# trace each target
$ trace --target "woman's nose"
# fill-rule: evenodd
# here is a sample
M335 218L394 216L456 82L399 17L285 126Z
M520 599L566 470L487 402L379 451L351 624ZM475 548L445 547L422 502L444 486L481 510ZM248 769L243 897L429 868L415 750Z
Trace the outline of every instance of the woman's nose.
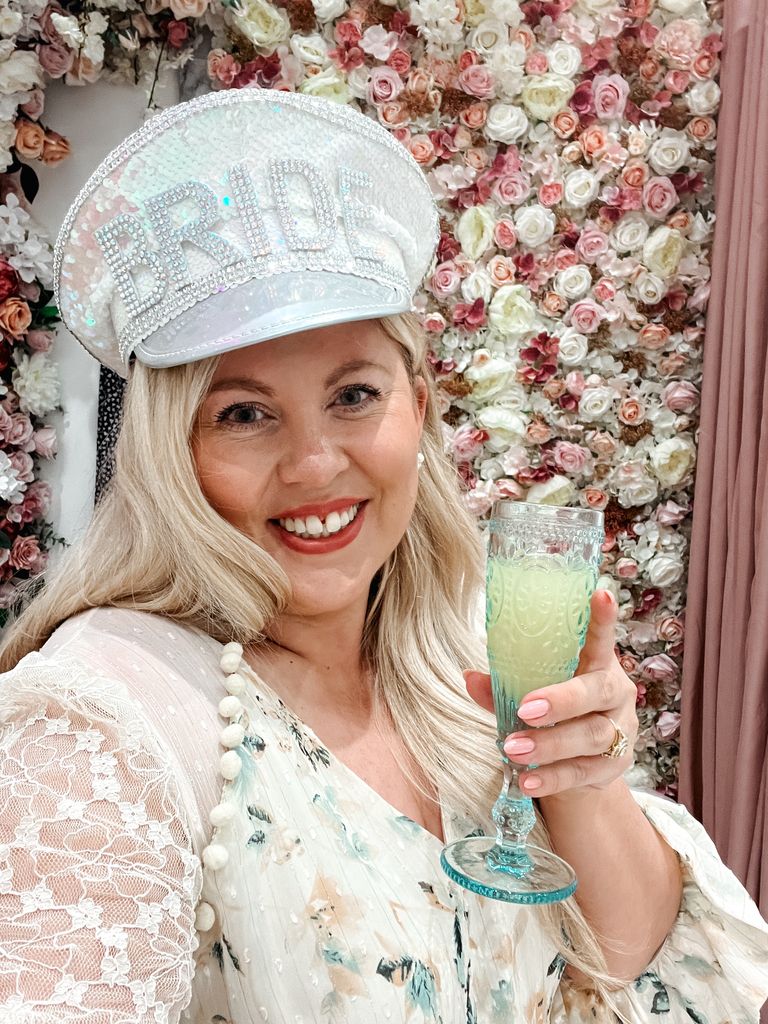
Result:
M278 465L278 475L281 481L286 484L304 483L317 487L325 486L333 481L338 474L348 467L349 461L344 451L337 441L314 426L300 432L294 432L286 440Z

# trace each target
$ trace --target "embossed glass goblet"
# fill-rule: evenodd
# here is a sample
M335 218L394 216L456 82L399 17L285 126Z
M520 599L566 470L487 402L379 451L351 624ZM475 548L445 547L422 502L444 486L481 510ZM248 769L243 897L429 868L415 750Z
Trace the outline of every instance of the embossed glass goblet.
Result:
M497 836L470 836L445 846L440 860L445 871L457 883L484 896L524 904L552 903L569 897L577 887L573 868L553 853L530 844L527 839L536 822L533 801L519 789L519 768L508 760L502 746L509 733L531 728L516 715L523 698L533 690L569 679L575 671L589 623L591 598L596 586L604 536L602 512L508 501L495 504L490 522L486 591L487 646L503 771L502 791L492 810Z

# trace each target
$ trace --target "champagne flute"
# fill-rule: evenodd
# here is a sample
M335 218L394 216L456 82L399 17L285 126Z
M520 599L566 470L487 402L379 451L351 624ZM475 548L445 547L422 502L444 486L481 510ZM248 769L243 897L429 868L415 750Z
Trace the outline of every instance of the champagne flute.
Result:
M508 734L531 728L516 712L526 694L538 688L567 680L573 675L588 628L591 598L596 586L604 536L602 512L505 500L495 503L490 521L486 592L487 645L498 734L497 744L503 760L503 785L492 811L497 836L471 836L448 844L442 852L441 864L451 879L466 888L487 897L523 904L550 903L565 899L575 891L577 882L572 867L553 853L528 843L528 836L535 824L534 802L519 789L519 767L509 761L502 748Z

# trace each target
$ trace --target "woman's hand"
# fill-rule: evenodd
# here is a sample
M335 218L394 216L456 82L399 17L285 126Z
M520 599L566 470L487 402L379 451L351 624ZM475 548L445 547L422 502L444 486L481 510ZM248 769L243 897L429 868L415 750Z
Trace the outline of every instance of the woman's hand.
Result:
M522 766L536 765L535 769L521 773L520 783L525 794L539 798L579 789L601 789L607 787L624 773L632 762L632 752L638 729L636 711L636 687L621 668L614 651L617 605L609 591L597 591L591 601L591 620L575 678L532 691L523 700L517 714L533 728L511 734L505 742L505 752L511 761ZM493 712L490 675L471 671L465 673L468 692L478 704ZM629 738L627 753L618 758L603 757L615 738L615 730L609 719L613 719Z

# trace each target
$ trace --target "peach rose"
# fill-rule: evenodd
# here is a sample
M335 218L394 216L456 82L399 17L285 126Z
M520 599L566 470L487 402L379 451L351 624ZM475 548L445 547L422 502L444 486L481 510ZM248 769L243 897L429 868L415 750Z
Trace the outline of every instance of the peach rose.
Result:
M492 72L485 64L474 64L462 70L459 76L459 86L465 92L479 99L487 99L493 96L495 91L495 84Z
M5 300L0 306L0 328L5 336L13 340L19 340L30 326L32 318L28 304L21 298L13 296Z
M561 182L550 182L541 185L538 195L540 203L545 206L550 207L557 205L562 200L563 192L563 187Z
M678 643L683 639L684 633L684 624L682 618L675 616L666 616L657 623L657 634L659 639L668 643Z
M627 425L634 425L642 423L646 417L646 411L643 403L634 397L628 396L621 401L618 411L618 416L619 420Z
M670 337L670 331L665 325L656 323L647 323L640 331L638 335L638 342L639 346L645 349L653 351L664 348L668 342Z
M423 166L431 166L436 157L434 146L428 135L420 134L412 137L408 145L409 150L416 161Z
M511 249L517 244L517 237L514 222L507 218L502 218L496 223L493 233L494 243L501 248L506 249Z
M396 47L387 59L386 63L401 76L406 74L411 69L412 59L409 53L404 49Z
M540 301L539 306L542 312L546 315L552 317L559 317L566 309L568 304L566 300L553 291L548 291Z
M208 0L168 0L168 5L176 19L193 18L200 18L205 12L208 6Z
M688 123L686 127L687 133L694 139L699 142L703 142L708 141L714 137L716 130L716 123L713 118L702 116L695 116Z
M626 164L621 173L621 180L623 185L630 188L642 188L647 181L650 173L649 168L645 162L641 160L633 159Z
M485 125L487 117L487 104L482 102L471 104L462 110L459 116L461 123L471 130L478 130Z
M688 361L684 354L676 352L662 358L659 362L659 370L662 376L671 376L677 374L686 366Z
M595 156L604 150L607 144L607 137L603 128L597 125L595 125L583 131L578 140L585 157L591 160Z
M588 507L599 510L604 509L608 502L608 495L602 490L595 488L586 488L583 493L583 498Z
M10 553L9 564L17 569L34 571L39 566L42 554L40 550L38 538L34 536L18 536L14 541Z
M541 445L546 443L552 438L552 429L544 422L540 420L534 420L526 427L526 438L530 444Z
M395 101L383 103L377 109L378 116L381 122L389 128L402 127L406 125L410 119L410 113L407 104L396 99Z
M694 59L692 69L697 78L704 79L711 78L719 66L719 61L716 55L708 51L701 51Z
M471 147L463 154L463 158L466 165L478 171L482 170L488 165L489 161L488 153L484 149L476 147Z
M693 220L692 216L688 210L679 210L670 217L666 222L668 227L673 228L684 233L691 227Z
M71 146L68 140L57 132L53 131L46 132L42 156L42 162L47 165L52 165L56 164L70 155Z
M488 262L487 269L494 286L498 288L504 285L513 283L515 278L515 266L513 260L509 257L500 255L496 255Z
M593 435L589 441L590 447L594 453L602 458L610 458L616 453L618 446L616 439L610 434L606 432L598 431Z
M551 126L554 132L562 139L567 139L573 134L579 123L579 119L571 108L566 108L557 113L551 121Z
M652 82L657 79L661 71L661 64L657 59L651 56L647 56L641 63L638 70L641 78L648 82Z
M26 159L38 159L42 156L45 139L45 130L36 122L22 118L16 120L15 127L16 131L14 143L14 147L19 155Z

